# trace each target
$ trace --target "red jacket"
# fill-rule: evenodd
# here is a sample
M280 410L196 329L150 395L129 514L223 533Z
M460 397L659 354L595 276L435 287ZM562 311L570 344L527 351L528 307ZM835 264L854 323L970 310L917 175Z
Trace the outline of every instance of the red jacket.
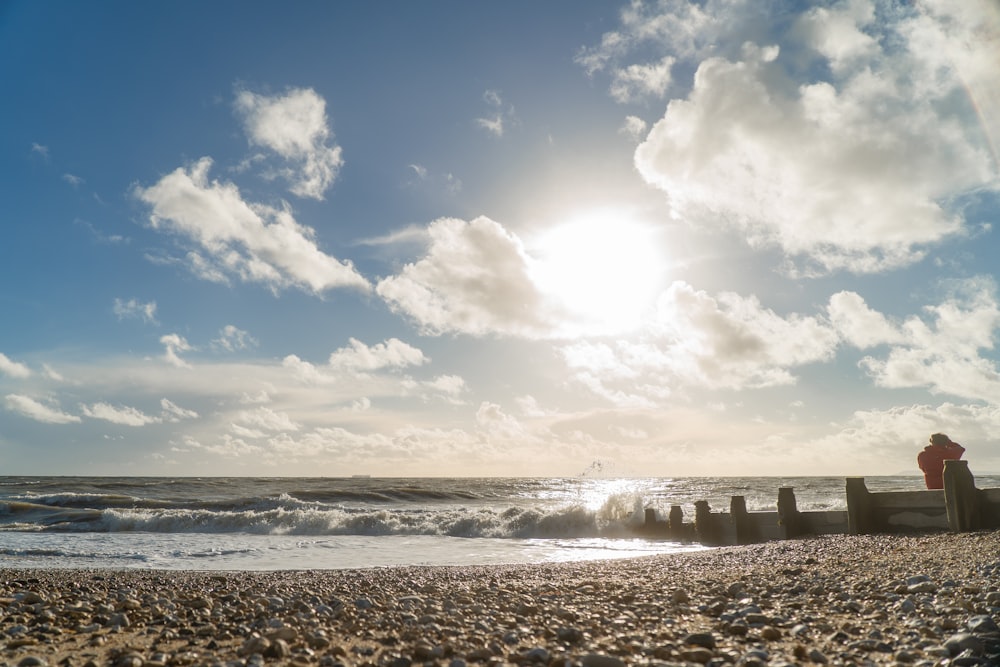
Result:
M945 446L935 445L928 445L918 454L917 461L920 468L924 474L926 487L930 489L943 489L943 472L945 460L956 460L961 458L965 448L955 442L951 442Z

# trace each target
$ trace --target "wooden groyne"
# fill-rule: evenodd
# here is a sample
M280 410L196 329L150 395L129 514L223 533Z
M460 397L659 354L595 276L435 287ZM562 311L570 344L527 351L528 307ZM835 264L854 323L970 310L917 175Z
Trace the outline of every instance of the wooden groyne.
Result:
M748 511L744 496L732 496L728 512L713 511L705 500L695 502L694 522L686 522L680 505L672 505L666 521L657 519L655 510L647 507L643 524L637 531L644 536L700 543L709 546L738 545L816 535L841 534L907 533L934 530L949 530L956 532L1000 528L1000 489L977 489L967 461L945 461L944 490L923 490L892 492L870 492L861 477L846 477L847 510L819 511L799 511L792 486L779 488L775 511Z

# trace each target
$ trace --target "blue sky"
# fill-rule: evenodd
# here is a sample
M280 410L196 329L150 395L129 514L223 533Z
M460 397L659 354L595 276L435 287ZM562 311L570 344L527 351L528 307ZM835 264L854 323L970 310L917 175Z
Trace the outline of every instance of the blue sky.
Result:
M575 475L595 463L620 475L872 475L914 471L916 453L931 432L944 431L968 448L973 473L1000 471L997 261L1000 13L988 0L791 2L748 0L535 3L7 2L0 4L0 161L4 239L0 246L0 464L8 474L319 475Z

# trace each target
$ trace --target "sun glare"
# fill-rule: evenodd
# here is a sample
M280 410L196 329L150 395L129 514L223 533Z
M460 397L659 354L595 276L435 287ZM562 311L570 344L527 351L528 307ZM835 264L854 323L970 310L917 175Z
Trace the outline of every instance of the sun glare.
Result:
M652 229L622 211L603 210L570 220L542 233L533 245L535 283L572 321L570 328L577 327L590 333L609 334L621 333L635 329L640 323L644 312L653 302L659 290L665 267L665 261Z

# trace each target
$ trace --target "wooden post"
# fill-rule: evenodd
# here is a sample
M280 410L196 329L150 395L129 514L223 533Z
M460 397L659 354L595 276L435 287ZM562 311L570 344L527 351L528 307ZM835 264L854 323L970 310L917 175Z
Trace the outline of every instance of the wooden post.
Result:
M645 508L644 517L644 526L646 530L652 530L656 528L656 517L654 508Z
M669 513L668 526L670 535L675 539L682 540L686 538L683 520L683 513L681 505L672 505Z
M717 546L721 544L721 537L716 522L717 517L713 516L710 509L708 501L704 500L695 501L695 528L699 541L703 544L711 546Z
M846 496L848 508L848 528L850 534L869 534L874 532L874 519L872 515L872 506L870 494L862 477L847 477L846 482Z
M802 533L801 520L797 508L797 504L793 487L780 487L778 491L777 508L778 516L779 532L782 539L788 539L797 537Z
M962 460L946 460L943 474L945 502L949 527L952 532L965 532L978 529L981 525L979 492L976 488L974 478L968 466L968 461Z
M735 524L736 539L736 543L740 545L753 543L759 541L759 537L757 527L753 522L747 510L745 496L732 496L730 508L731 520Z

